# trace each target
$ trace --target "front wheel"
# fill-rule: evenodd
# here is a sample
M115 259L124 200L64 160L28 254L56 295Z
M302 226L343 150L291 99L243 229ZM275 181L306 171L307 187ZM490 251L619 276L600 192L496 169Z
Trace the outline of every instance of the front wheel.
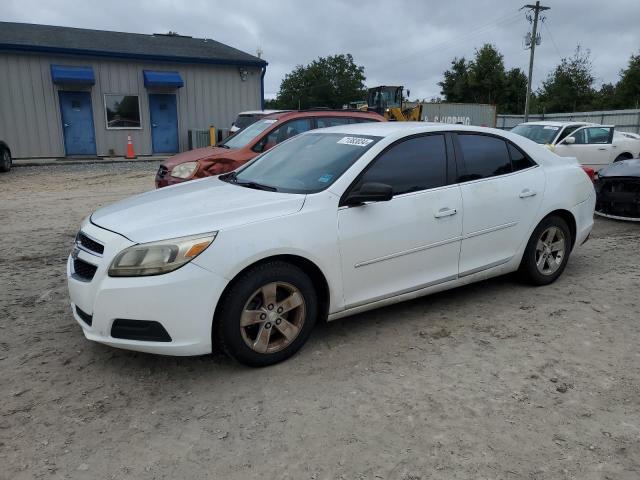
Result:
M10 154L8 150L4 149L0 149L0 172L7 172L11 169L12 163L11 155Z
M572 243L570 230L565 220L557 216L548 216L535 229L527 244L520 267L520 273L524 280L534 285L546 285L555 281L563 272L568 261Z
M317 297L313 283L303 271L294 265L280 261L273 261L255 267L243 273L234 283L223 299L214 323L213 338L227 355L246 365L256 367L266 366L282 361L296 353L308 339L317 318Z

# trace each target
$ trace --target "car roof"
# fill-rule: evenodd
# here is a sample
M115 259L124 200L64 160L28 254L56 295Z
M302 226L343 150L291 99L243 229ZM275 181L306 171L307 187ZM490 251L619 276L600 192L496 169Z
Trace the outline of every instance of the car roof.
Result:
M493 128L474 126L468 126L457 124L449 124L430 122L369 122L367 123L349 124L313 130L304 133L316 133L320 132L348 134L354 134L387 137L399 134L423 133L445 131L464 131L495 134L508 138L514 137L521 138L525 138L506 131Z
M319 117L327 116L334 117L342 117L371 118L382 121L384 118L375 112L371 111L365 111L350 109L311 109L309 110L302 110L286 111L269 115L264 117L266 119L286 120L292 118Z
M273 114L275 113L286 112L287 110L266 109L264 110L256 110L239 112L238 114L239 116L244 115L258 115L256 114L267 115Z
M577 121L533 121L529 122L523 122L518 125L531 125L552 126L556 126L560 127L568 125L593 125L593 123Z

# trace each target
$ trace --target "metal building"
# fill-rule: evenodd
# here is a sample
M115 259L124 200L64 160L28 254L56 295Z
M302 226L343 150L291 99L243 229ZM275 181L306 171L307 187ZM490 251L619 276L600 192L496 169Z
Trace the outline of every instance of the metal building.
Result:
M264 60L210 39L201 39L171 34L137 34L18 23L0 22L0 139L8 143L15 158L86 156L122 156L126 153L127 137L131 136L137 155L168 154L188 149L188 133L190 129L229 128L239 111L261 109L264 97L264 76L267 64Z

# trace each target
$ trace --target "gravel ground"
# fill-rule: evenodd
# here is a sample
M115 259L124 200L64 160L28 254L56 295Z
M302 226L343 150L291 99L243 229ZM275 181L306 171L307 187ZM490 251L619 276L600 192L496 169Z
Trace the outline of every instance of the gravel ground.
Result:
M219 355L193 358L171 358L123 351L88 342L71 316L65 282L65 261L81 219L97 207L134 193L151 189L156 163L24 167L0 176L0 392L0 479L54 478L173 479L177 478L266 479L640 479L640 308L640 226L598 219L591 240L574 254L563 277L553 286L532 289L507 276L319 326L304 349L289 361L267 369L246 369Z

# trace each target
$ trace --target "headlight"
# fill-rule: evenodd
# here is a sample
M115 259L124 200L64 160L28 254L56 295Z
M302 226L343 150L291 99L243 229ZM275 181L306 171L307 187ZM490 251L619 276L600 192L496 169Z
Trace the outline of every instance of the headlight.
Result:
M185 162L174 167L171 171L171 176L178 178L185 179L191 177L197 169L199 163L195 162Z
M192 260L205 250L215 239L217 232L203 234L136 245L128 248L119 253L112 262L107 275L114 277L123 277L157 275L167 273L177 269Z

